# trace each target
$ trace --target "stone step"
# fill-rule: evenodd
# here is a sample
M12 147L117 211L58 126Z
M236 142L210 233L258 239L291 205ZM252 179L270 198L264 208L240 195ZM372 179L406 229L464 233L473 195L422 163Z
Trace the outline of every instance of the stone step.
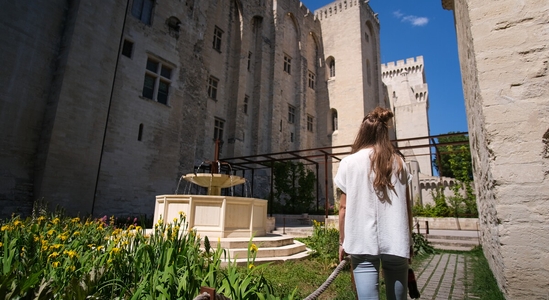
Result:
M456 237L445 238L437 237L429 236L428 241L435 249L446 250L471 251L475 247L479 245L478 239L471 239L455 238Z
M310 254L309 248L308 250L297 253L291 255L278 257L257 257L253 263L255 266L267 263L280 263L286 261L295 260L299 260L307 258ZM243 258L236 258L238 259L231 258L231 263L240 266L246 266L248 262L247 258L245 257ZM228 260L223 260L220 265L223 267L228 265Z
M218 244L227 251L227 257L222 262L222 266L227 266L229 258L231 263L235 263L240 266L245 266L248 262L248 250L250 242L256 245L258 249L255 260L254 265L270 262L278 262L290 260L297 260L305 258L309 256L310 250L306 248L305 244L295 241L293 237L289 235L267 234L266 236L250 238L222 238L214 240L210 240L210 246L215 249Z
M312 235L314 230L310 227L302 227L304 228L296 227L288 227L284 229L284 228L277 227L272 233L272 234L276 234L284 236L299 237L307 237Z
M472 236L466 235L468 236L460 235L439 235L431 234L427 235L423 233L421 234L428 239L436 239L455 240L465 240L478 241L480 237L476 236Z
M256 258L262 258L285 257L290 256L299 253L303 252L307 250L306 245L298 241L294 241L293 244L275 247L264 247L258 246L258 250L256 254ZM243 258L247 258L248 252L248 247L244 248L237 248L227 249L229 253L231 258L236 258L238 259Z
M276 234L269 234L264 237L254 237L251 242L257 245L255 246L262 248L279 247L293 244L294 242L293 237L289 236L284 236ZM222 248L228 249L243 248L247 248L250 242L250 238L224 238L219 240ZM212 248L217 248L218 240L210 240L210 244Z

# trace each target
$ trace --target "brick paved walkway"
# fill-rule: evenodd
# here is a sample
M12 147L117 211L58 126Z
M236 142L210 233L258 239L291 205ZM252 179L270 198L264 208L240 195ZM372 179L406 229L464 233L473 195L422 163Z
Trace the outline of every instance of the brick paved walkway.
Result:
M450 253L440 253L432 256L423 262L422 266L418 269L414 270L419 290L421 294L421 299L431 299L435 300L444 299L479 299L467 292L469 283L472 278L472 274L468 274L468 268L470 264L467 257L462 254Z

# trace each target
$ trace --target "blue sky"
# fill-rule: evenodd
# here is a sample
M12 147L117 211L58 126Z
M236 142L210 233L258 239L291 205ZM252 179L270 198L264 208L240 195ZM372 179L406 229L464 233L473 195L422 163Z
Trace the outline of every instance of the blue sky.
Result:
M369 4L378 15L380 22L380 36L381 62L385 63L423 55L426 79L429 91L429 119L431 136L451 132L467 132L467 124L457 49L453 13L442 8L441 0L370 0ZM313 11L334 1L326 0L302 0L305 6Z

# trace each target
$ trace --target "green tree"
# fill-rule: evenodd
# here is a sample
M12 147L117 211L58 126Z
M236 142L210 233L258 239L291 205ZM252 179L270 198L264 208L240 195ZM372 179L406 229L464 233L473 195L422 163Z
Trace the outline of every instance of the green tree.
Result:
M315 194L314 191L316 179L314 172L306 168L302 163L286 162L278 162L273 165L274 183L274 197L277 201L277 211L284 213L301 213L309 211L315 198Z
M448 132L449 136L445 136L437 138L439 146L437 146L437 156L433 161L434 166L440 176L451 177L460 180L465 179L466 176L472 181L473 176L469 143L468 144L469 139L467 135L463 134L456 134L455 132ZM455 134L457 135L449 135L451 134Z
M472 187L473 181L473 176L471 154L467 135L463 134L457 134L438 138L438 143L443 145L437 146L437 157L434 161L434 165L440 175L456 179L458 183L452 186L453 196L447 199L450 204L450 209L456 217L460 215L471 216L477 216L478 214L475 195Z

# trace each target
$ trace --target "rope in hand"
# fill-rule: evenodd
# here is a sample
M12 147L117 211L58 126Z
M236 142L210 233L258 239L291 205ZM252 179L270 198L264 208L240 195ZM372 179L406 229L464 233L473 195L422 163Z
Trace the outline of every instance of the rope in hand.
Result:
M330 275L326 281L316 290L304 299L305 300L311 300L315 299L323 293L335 279L337 276L349 261L350 260L350 256L346 256L339 264L336 268Z

